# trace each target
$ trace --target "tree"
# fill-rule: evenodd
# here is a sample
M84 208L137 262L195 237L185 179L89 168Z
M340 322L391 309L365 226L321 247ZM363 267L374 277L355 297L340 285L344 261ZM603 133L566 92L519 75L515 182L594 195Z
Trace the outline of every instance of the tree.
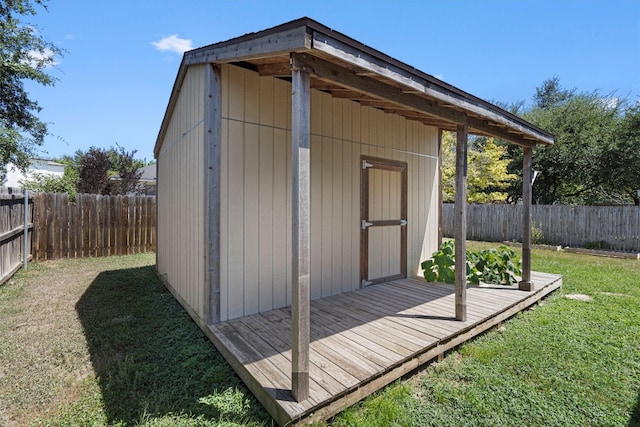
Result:
M496 143L495 138L477 137L471 137L469 141L467 183L467 202L479 203L504 202L508 196L505 190L509 187L510 183L516 179L515 175L508 173L507 168L510 161L506 156L507 148ZM443 185L444 201L452 203L455 199L455 174L456 140L455 132L443 132L442 143Z
M133 158L137 150L129 152L116 144L117 148L110 151L112 169L116 171L118 179L110 181L109 190L109 194L119 194L123 195L137 192L138 188L138 182L143 172L138 169L143 166L142 162Z
M54 85L56 79L45 71L56 62L55 58L62 54L61 50L41 36L36 27L22 22L20 17L37 15L36 4L46 9L45 0L0 0L0 164L5 165L10 162L24 171L29 166L29 159L33 154L36 146L42 145L44 138L48 133L47 125L36 116L42 109L35 100L31 99L24 87L25 81L32 81L47 86Z
M578 204L620 203L637 202L637 191L640 187L640 117L638 106L628 107L624 101L610 95L604 96L597 91L589 93L563 89L555 77L544 82L536 91L534 107L523 114L524 118L553 134L556 140L555 145L548 147L538 147L534 150L533 168L541 172L533 188L533 203L550 204L555 203ZM522 158L520 150L509 149L513 158L508 170L520 177L522 173ZM521 192L521 179L513 183L509 190L510 200L518 200Z
M109 183L109 171L111 164L108 152L102 148L91 147L82 157L80 161L79 177L76 189L78 193L99 194L108 194L107 187Z
M116 148L105 149L92 147L84 154L80 151L76 153L74 158L66 158L71 163L78 162L78 179L76 187L78 193L83 193L111 195L132 193L137 191L138 182L142 173L139 168L143 166L143 162L134 158L136 150L129 152L116 144Z

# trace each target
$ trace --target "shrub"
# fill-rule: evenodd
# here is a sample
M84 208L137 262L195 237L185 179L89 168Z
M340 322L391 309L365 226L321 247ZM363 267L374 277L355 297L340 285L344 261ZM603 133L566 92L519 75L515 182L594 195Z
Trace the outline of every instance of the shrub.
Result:
M521 275L521 262L514 250L502 244L498 249L487 249L477 252L466 250L466 280L477 285L481 283L492 283L502 285L513 285L517 283L517 276ZM431 259L424 261L421 265L424 271L424 277L427 282L436 282L455 283L455 244L453 240L443 242L438 251L434 252Z

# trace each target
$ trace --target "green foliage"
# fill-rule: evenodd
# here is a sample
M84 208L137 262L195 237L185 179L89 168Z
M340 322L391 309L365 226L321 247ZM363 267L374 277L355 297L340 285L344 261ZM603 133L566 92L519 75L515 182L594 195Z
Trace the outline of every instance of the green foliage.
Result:
M34 152L34 147L41 145L48 133L47 124L38 118L37 114L41 109L37 102L30 97L24 86L25 81L31 81L46 86L54 85L56 79L47 73L47 69L56 64L56 57L61 55L62 51L53 44L44 39L36 27L23 21L24 17L37 15L36 5L44 7L45 0L12 0L0 2L0 76L0 147L0 164L12 163L24 170L28 167L30 158Z
M477 252L467 251L468 264L472 264L472 270L473 274L468 274L468 280L473 283L477 284L484 283L491 283L503 285L512 285L516 284L518 280L517 276L521 275L521 262L514 250L502 244L498 249L490 248Z
M541 228L537 227L533 222L531 225L531 240L533 244L544 244L545 242L544 234Z
M455 283L455 255L454 240L449 240L443 242L439 250L432 254L432 258L421 263L421 266L424 271L424 277L427 282L434 282L439 281L447 283Z
M517 278L521 273L520 261L514 250L502 244L498 249L485 249L477 252L466 250L466 277L468 282L478 285L482 283L491 283L503 285L512 285L517 283ZM434 252L431 259L422 262L421 266L424 271L424 277L427 282L436 282L455 283L455 243L452 239L443 243L438 251Z
M58 193L68 193L70 201L74 201L76 194L76 186L77 178L73 171L67 166L62 177L45 174L35 174L32 179L22 181L23 187L32 191Z
M473 137L469 139L467 186L467 201L473 203L488 203L505 201L508 195L505 191L509 186L511 182L517 179L516 175L509 173L507 169L510 159L506 157L507 153L507 148L496 143L495 138ZM442 185L444 202L455 202L455 170L456 148L456 134L451 132L443 132L442 143L443 181Z
M524 118L555 135L555 145L548 147L538 147L534 150L533 168L541 172L533 188L533 203L546 204L558 203L569 204L581 204L640 203L637 192L640 187L640 104L629 106L626 101L610 94L605 96L599 92L579 92L562 88L556 77L545 81L534 97L535 106L522 114ZM509 167L509 171L521 177L522 173L522 154L519 148L509 145L508 150L513 160ZM517 200L522 193L520 177L508 190L511 200Z

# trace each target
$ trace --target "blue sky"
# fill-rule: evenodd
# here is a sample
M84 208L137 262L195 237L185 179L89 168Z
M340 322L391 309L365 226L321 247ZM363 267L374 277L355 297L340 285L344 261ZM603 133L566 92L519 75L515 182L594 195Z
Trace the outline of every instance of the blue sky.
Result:
M65 55L50 72L59 79L55 87L26 86L43 108L41 118L50 123L50 131L55 135L45 140L42 156L57 157L94 146L107 148L118 144L128 150L137 149L136 157L152 160L155 141L184 49L194 48L274 26L300 17L306 16L483 99L505 102L530 101L537 87L547 78L558 76L563 86L589 92L596 90L635 102L640 101L640 0L544 0L336 1L332 0L282 1L113 0L109 1L51 0L47 9L26 21L36 25L43 36L65 50Z

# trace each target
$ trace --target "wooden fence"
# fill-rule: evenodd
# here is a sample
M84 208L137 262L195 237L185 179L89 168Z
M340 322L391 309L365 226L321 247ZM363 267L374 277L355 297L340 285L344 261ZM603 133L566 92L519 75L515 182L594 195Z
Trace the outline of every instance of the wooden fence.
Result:
M553 205L532 205L532 225L542 232L542 243L575 247L581 247L588 243L605 242L609 249L628 252L640 252L640 206L581 206ZM493 241L521 241L522 231L522 205L489 205L469 204L467 208L467 238L472 240ZM444 236L452 237L454 232L454 204L443 204L442 227Z
M23 265L25 253L25 196L20 190L16 190L4 187L0 187L0 285L10 279L17 270ZM27 198L28 202L27 207L27 225L26 254L28 258L31 251L33 210L34 205L33 201Z
M131 254L141 252L155 251L156 202L154 196L106 196L86 194L78 195L74 203L70 202L67 194L57 193L36 193L34 197L34 228L32 246L32 252L34 260L48 260L62 258L71 258L94 257Z

